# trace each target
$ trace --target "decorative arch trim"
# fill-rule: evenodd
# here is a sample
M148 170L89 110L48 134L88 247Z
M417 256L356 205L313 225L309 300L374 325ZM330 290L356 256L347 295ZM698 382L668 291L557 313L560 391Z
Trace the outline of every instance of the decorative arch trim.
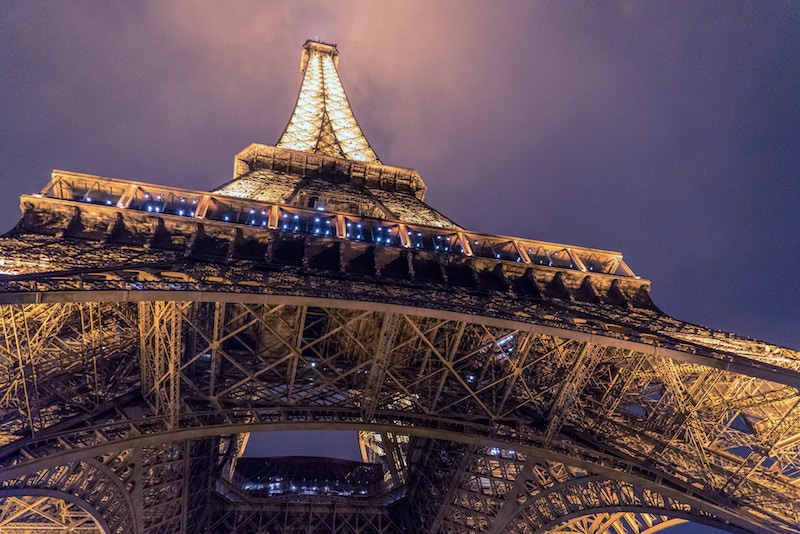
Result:
M101 530L103 534L111 534L111 529L106 521L95 507L83 499L75 495L51 489L30 487L32 488L14 488L0 489L0 498L37 496L55 498L63 500L79 507L92 516L97 525Z
M392 424L365 423L356 421L340 422L324 421L295 421L295 422L227 424L175 430L148 435L132 437L85 448L61 452L26 463L8 467L0 475L0 481L13 479L41 469L54 467L94 456L125 449L156 445L161 443L197 439L205 437L252 432L344 430L364 430L376 432L389 432L450 441L482 447L512 448L527 455L544 460L550 460L585 469L596 474L595 479L634 484L663 496L681 501L718 518L722 524L740 525L734 532L763 532L765 528L763 524L734 513L710 502L629 473L541 447L450 430L425 428ZM607 508L576 512L575 517L603 511L628 511L615 506ZM662 510L638 509L637 511L666 515ZM686 515L689 520L695 519L695 515Z

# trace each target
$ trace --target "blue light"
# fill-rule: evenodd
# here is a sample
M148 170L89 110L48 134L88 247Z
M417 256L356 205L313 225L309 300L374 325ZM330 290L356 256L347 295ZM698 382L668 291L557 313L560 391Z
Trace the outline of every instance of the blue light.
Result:
M183 210L179 210L178 214L181 216L183 216L184 215L184 211Z
M155 207L154 211L157 212L161 211L160 210L160 208L159 207Z
M92 201L91 197L87 197L89 196L85 197L85 201L91 203Z
M110 200L106 200L106 204L109 205L113 204L112 203L112 201Z
M148 205L147 207L147 211L150 212L152 212L153 211L152 206Z
M226 215L222 218L226 221L229 221L229 217L230 216Z
M498 345L502 346L506 344L514 339L514 335L510 334L502 338L498 341Z

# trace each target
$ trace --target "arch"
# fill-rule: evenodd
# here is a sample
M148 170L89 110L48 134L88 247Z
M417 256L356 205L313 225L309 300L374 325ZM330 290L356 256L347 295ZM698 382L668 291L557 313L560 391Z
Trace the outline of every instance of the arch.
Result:
M87 451L82 457L63 462L43 464L37 464L36 459L28 464L30 468L25 475L14 477L2 477L0 484L0 496L6 492L10 495L40 495L61 498L85 510L95 518L102 518L102 525L106 534L126 533L131 525L138 526L134 518L134 511L127 491L117 475L109 468L98 469L93 452Z
M499 532L515 531L513 524L523 522L536 532L548 532L551 528L577 518L600 513L625 513L650 514L700 523L738 533L752 532L752 526L748 527L732 514L725 518L704 507L697 507L691 499L675 499L661 489L655 491L641 480L625 480L620 477L610 477L606 475L590 474L559 483L533 494L528 494L505 523L492 526ZM596 498L598 502L586 505L591 498ZM575 499L579 493L583 498Z
M443 306L432 307L431 302L422 301L418 304L393 303L390 297L355 300L346 296L288 295L283 294L186 290L120 290L100 289L10 293L0 294L0 304L28 304L105 302L110 303L158 301L181 302L217 302L298 306L315 306L339 309L374 311L403 314L457 321L478 322L490 326L515 329L522 331L640 352L667 357L678 362L693 363L786 385L800 389L800 372L729 353L720 354L708 347L698 346L700 350L690 351L679 348L645 343L627 336L611 335L598 329L584 328L566 322L555 327L529 314L523 320L513 312L501 317L487 314L470 313L455 309L447 309ZM680 346L688 346L688 342L680 341Z
M93 505L78 496L56 490L39 488L0 488L0 499L4 499L10 497L17 497L40 496L63 500L72 504L80 508L91 516L102 533L103 534L113 534L106 520Z
M380 423L351 420L347 421L314 421L268 422L210 425L195 428L171 430L148 435L138 435L83 448L57 452L31 461L7 467L0 474L0 483L43 469L56 467L90 457L121 450L221 435L251 432L343 430L356 431L387 432L449 441L481 447L513 448L522 453L538 459L549 460L584 469L595 474L591 479L623 482L643 488L666 499L674 499L726 524L738 525L738 532L752 532L763 531L764 525L755 520L734 513L708 499L699 498L696 491L683 492L661 484L662 480L680 487L680 481L670 479L661 474L652 473L649 479L644 476L649 472L644 466L589 451L581 458L582 451L577 448L560 452L534 444L521 442L490 435L484 436L459 430L406 426L395 423ZM604 510L599 508L579 511L575 517ZM653 508L650 513L665 515L663 510ZM611 506L608 511L616 511ZM691 514L690 521L696 517Z
M621 528L626 530L630 534L653 534L676 525L687 523L687 520L679 518L671 518L661 515L633 512L599 512L571 519L565 523L561 523L552 527L548 527L550 532L568 534L592 532L594 534L603 534L617 530L615 526L621 524ZM590 526L575 528L576 522L590 522Z
M691 478L679 479L643 465L647 460L639 460L639 465L608 453L610 446L601 441L596 443L583 430L592 426L575 428L564 427L560 414L565 413L564 405L557 396L548 408L554 417L548 427L549 439L541 435L538 418L532 422L524 418L525 412L514 418L507 418L502 409L490 410L481 402L496 391L489 389L511 376L508 371L510 358L497 358L489 360L505 378L493 382L485 389L470 388L464 382L475 381L474 375L468 375L469 368L446 377L454 384L452 398L440 404L421 402L407 409L390 403L369 402L365 410L356 395L349 395L350 391L360 391L366 380L356 380L346 389L337 389L329 383L331 390L342 392L342 398L325 404L309 396L310 402L301 397L296 408L270 408L276 405L284 407L287 403L281 395L256 399L261 408L219 409L200 404L183 412L178 408L169 417L141 417L137 414L161 411L157 403L129 405L135 409L129 412L97 412L92 416L86 414L77 431L47 432L37 433L35 438L21 438L0 450L0 466L4 461L10 474L15 469L36 469L45 464L55 466L87 459L85 454L103 454L123 448L157 445L167 441L192 439L213 435L276 429L281 425L286 429L323 429L327 428L368 429L372 428L397 433L404 433L464 443L468 442L465 436L470 435L474 446L495 445L518 449L524 447L540 456L546 452L561 455L559 461L571 464L587 459L589 468L596 472L598 467L610 466L612 476L619 477L621 471L634 472L637 477L652 481L663 490L660 479L683 498L688 494L696 494L701 502L716 508L714 514L729 513L750 528L755 524L772 519L779 525L787 523L780 515L771 515L769 508L763 516L758 509L752 514L745 505L744 518L737 515L737 505L722 500L721 496L699 495L684 481ZM251 314L254 320L261 320L261 306L249 306L250 303L267 304L267 313L287 307L295 308L297 320L286 321L287 330L304 327L306 309L314 308L314 313L319 315L328 314L330 310L319 308L325 304L333 310L356 310L349 315L358 318L368 315L375 325L385 326L391 319L390 315L405 315L407 333L414 332L410 337L418 336L423 346L444 350L435 336L426 337L423 319L434 325L434 331L446 323L441 329L447 336L449 331L467 327L486 330L487 337L497 341L504 332L488 332L489 327L499 330L514 330L513 335L524 332L527 338L535 338L544 344L543 355L550 349L549 342L556 340L569 340L568 345L571 356L580 357L578 351L588 350L592 360L616 357L623 352L634 351L624 355L625 361L652 358L660 365L672 345L668 338L662 347L640 343L635 336L622 335L615 339L600 329L580 324L570 324L561 316L548 319L535 310L529 315L502 314L491 310L469 313L469 305L461 309L443 305L444 310L433 310L418 305L417 299L408 298L404 304L379 304L373 301L360 301L357 294L345 299L290 295L258 295L242 293L211 293L200 295L196 291L159 293L160 298L169 298L174 308L190 308L186 303L198 303L198 310L207 313L211 309L203 302L217 302L234 303L233 309ZM375 367L374 355L384 354L378 344L380 331L376 326L363 341L370 347L353 353ZM42 459L12 465L11 460L23 447ZM473 399L483 410L450 410L451 406ZM249 379L251 386L261 387L261 382L244 370L242 382L231 381L231 391ZM747 373L752 376L759 370L759 363L743 358L738 365L752 364ZM200 346L189 363L196 361L204 362L204 347ZM143 300L147 292L132 291L127 301ZM240 406L237 397L231 394L221 406ZM296 357L312 368L311 358L295 349ZM274 361L287 361L288 350L276 353ZM710 350L705 356L690 355L690 357L711 359L721 355ZM415 382L410 389L413 393L424 392L424 387ZM483 362L479 349L468 353L470 357ZM722 359L721 367L732 371L731 360ZM129 393L126 398L141 402L140 393ZM285 342L283 330L273 334L278 341ZM271 368L272 362L259 362L255 362L263 369ZM577 439L577 443L592 443L583 448L574 445L570 439ZM238 326L232 323L223 327L222 334ZM568 377L557 375L562 384L570 384ZM91 421L105 421L113 421L91 427ZM338 312L329 315L342 322L348 316L336 317ZM96 298L97 294L83 291L80 296L90 296ZM178 396L166 397L166 393L162 400L177 401ZM503 385L497 391L515 393ZM388 410L372 412L379 406L388 406ZM221 308L224 316L226 306L213 306L215 311ZM276 374L279 385L286 375ZM136 426L147 429L137 436ZM444 357L437 355L444 364L442 369L448 368ZM308 337L312 339L318 334L312 330ZM123 304L120 308L130 310L132 306ZM341 328L347 334L347 320ZM96 432L101 437L93 437L86 434ZM558 434L561 428L566 428L562 437ZM241 362L249 364L250 360L242 357ZM481 337L476 348L486 341ZM325 390L320 386L312 386L318 391ZM59 428L70 428L69 424L62 424ZM156 292L151 292L150 298L156 298ZM202 328L191 325L199 333ZM307 341L308 347L317 342ZM478 393L489 391L479 398ZM63 439L60 446L54 443ZM62 452L51 453L60 448ZM317 370L317 374L328 372ZM241 378L232 373L234 379ZM257 425L250 421L261 421ZM566 393L563 398L572 397ZM133 421L127 417L138 418ZM205 388L199 392L205 394Z
M744 529L735 525L721 522L712 518L676 511L667 511L657 508L625 506L614 507L610 506L581 511L569 514L547 523L538 528L535 532L543 534L568 521L589 515L601 513L616 513L620 512L643 513L666 516L672 520L678 520L700 524L739 534L750 534L754 532L763 532L763 530L754 530ZM656 532L661 529L672 525L667 521L640 533L642 534ZM516 531L512 530L508 531L512 533Z
M138 530L138 527L141 523L141 517L138 517L137 508L134 504L133 499L130 493L124 485L121 479L108 466L94 458L86 458L83 461L92 466L99 471L103 473L108 481L113 484L125 500L126 505L132 518L132 522Z

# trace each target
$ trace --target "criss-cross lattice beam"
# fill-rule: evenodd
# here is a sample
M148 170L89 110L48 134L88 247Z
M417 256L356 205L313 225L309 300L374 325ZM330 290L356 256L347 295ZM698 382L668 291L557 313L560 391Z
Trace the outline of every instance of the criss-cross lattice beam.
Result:
M58 498L46 496L29 496L15 497L0 498L0 532L11 533L32 534L38 532L74 534L100 534L104 531L92 515L75 504Z
M798 523L796 473L797 393L783 385L724 370L603 344L600 337L587 342L530 330L522 323L495 324L464 316L450 318L356 305L344 307L300 305L289 303L154 301L138 305L81 303L16 305L4 317L5 333L0 342L8 370L19 373L19 358L25 377L40 376L38 397L25 398L23 387L6 388L7 403L1 417L9 423L6 441L23 443L11 464L33 464L53 454L108 447L115 443L175 431L241 433L266 421L329 421L376 427L380 435L403 434L402 426L460 432L558 450L580 443L599 454L626 457L643 472L663 477L718 506L728 506L725 499L736 499L736 509L773 524ZM491 525L515 479L472 473L472 490L456 495L450 503L481 525ZM26 427L29 406L31 415L50 410L53 422L66 430L25 437L13 430ZM84 415L59 416L50 399L65 397L63 384L78 384L72 406L85 407ZM145 412L123 409L124 402L98 409L97 400L141 393L146 401ZM402 479L402 451L382 455ZM29 355L54 353L61 347L73 347L64 360ZM26 330L43 333L16 341L13 332ZM489 452L478 457L476 466L497 462ZM54 326L46 326L49 312L57 319ZM498 490L490 500L476 494Z
M335 45L309 41L303 46L302 68L304 75L296 105L288 124L276 145L280 148L288 148L294 150L324 154L330 156L368 163L380 163L374 151L366 139L354 116L337 71L338 53Z

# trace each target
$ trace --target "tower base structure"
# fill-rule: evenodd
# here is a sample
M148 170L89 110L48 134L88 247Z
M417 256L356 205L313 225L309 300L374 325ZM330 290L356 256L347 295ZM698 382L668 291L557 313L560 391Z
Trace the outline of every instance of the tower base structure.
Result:
M649 297L650 281L636 276L618 252L474 232L460 226L423 202L426 186L416 171L381 164L355 121L336 72L338 53L334 45L309 43L303 53L304 79L295 112L278 146L252 145L236 156L233 180L210 193L60 171L40 193L21 197L22 219L0 242L0 531L143 533L166 532L650 532L686 520L739 532L800 531L800 353L679 321L658 310ZM348 430L359 433L363 462L310 468L307 459L269 459L253 472L240 457L249 432Z

